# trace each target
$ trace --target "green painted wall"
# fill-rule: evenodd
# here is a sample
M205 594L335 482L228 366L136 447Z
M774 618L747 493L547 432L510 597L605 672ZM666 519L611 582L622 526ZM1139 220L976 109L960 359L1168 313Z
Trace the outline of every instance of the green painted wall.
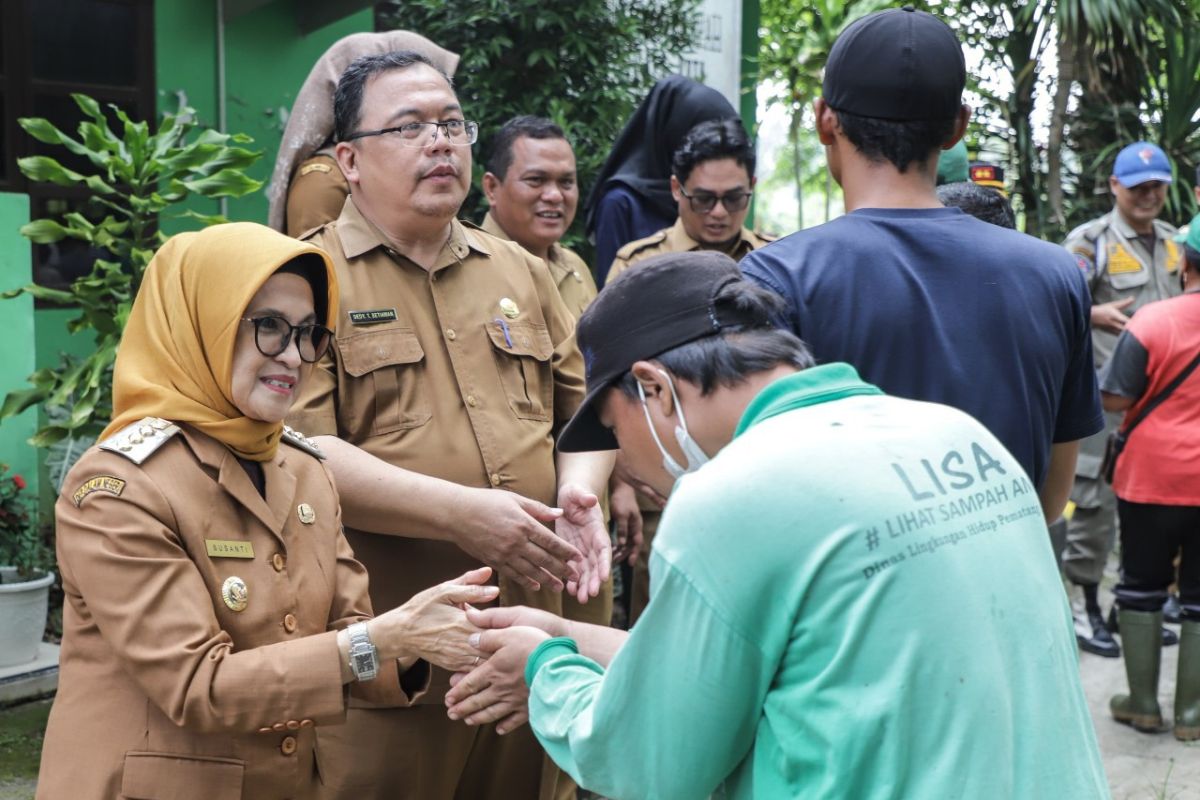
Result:
M5 335L0 338L0 394L27 386L26 377L35 371L34 339L35 331L33 302L31 297L25 295L12 299L0 300L0 312L5 320ZM0 193L0 290L7 290L28 284L32 280L31 249L27 241L17 232L29 219L29 200L25 194ZM12 472L21 474L27 481L32 492L37 493L37 452L25 442L37 428L37 409L30 409L19 415L0 422L0 462L8 464Z
M252 148L263 151L263 156L249 174L265 182L270 176L283 128L295 96L315 61L337 40L348 34L373 30L373 12L370 7L304 36L297 26L292 2L275 0L225 25L225 68L226 130L249 135L256 141ZM173 110L181 92L204 124L218 127L218 62L216 12L213 0L185 2L178 0L155 0L156 76L160 111ZM267 221L267 202L263 191L228 203L228 217L234 220ZM214 214L218 205L210 200L194 204L195 209ZM190 223L164 225L168 232L196 226Z

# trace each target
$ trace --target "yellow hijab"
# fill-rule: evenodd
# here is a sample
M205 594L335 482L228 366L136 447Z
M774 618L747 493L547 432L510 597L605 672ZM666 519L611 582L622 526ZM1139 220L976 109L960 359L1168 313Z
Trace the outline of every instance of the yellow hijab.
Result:
M148 267L125 328L115 364L113 392L113 418L102 439L148 415L190 425L225 444L240 457L260 462L273 459L282 433L282 425L246 418L231 401L232 365L237 333L248 304L267 279L286 263L304 254L315 254L323 260L327 273L328 296L326 325L332 329L336 318L338 295L334 267L324 251L255 223L227 223L172 237L158 250Z

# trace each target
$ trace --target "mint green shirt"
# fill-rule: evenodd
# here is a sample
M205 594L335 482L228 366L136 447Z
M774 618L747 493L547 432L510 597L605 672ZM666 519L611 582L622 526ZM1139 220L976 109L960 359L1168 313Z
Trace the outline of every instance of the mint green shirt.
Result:
M707 798L952 798L1093 800L1110 796L1080 681L1071 620L1035 489L1011 455L977 421L950 407L886 397L842 363L802 371L771 384L748 406L734 439L709 464L679 482L664 515L651 558L652 602L607 669L559 644L531 655L530 723L549 754L584 787L619 800Z

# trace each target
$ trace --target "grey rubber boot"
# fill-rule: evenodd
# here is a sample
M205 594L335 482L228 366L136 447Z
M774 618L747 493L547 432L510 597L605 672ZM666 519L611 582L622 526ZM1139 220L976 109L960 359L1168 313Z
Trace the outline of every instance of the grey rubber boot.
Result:
M1182 622L1175 701L1175 737L1181 741L1189 741L1200 740L1200 622L1186 620Z
M1151 613L1120 609L1118 615L1123 641L1124 662L1130 691L1129 695L1116 695L1109 701L1112 715L1117 721L1131 726L1141 732L1161 732L1166 730L1157 696L1161 661L1162 611Z

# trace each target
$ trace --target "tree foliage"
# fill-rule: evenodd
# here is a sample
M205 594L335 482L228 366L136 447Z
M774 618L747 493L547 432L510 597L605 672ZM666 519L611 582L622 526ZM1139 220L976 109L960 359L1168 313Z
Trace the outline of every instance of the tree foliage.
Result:
M245 176L245 170L261 156L242 147L250 138L197 127L192 109L184 107L166 115L153 133L146 122L135 122L116 106L108 106L120 132L113 131L108 113L93 99L81 94L71 95L84 117L74 138L42 118L24 118L18 121L24 130L40 142L60 147L89 163L87 174L68 169L52 156L34 156L18 160L19 169L31 180L65 186L85 186L92 194L87 213L71 212L58 219L37 219L20 228L22 234L38 245L69 239L80 240L105 256L95 260L92 270L63 291L34 284L5 292L4 299L28 294L43 302L80 311L67 327L73 333L93 331L96 348L86 359L65 356L57 367L40 369L28 378L32 387L8 393L0 407L1 420L39 403L68 413L48 413L50 420L30 441L37 446L49 446L65 438L96 436L110 419L112 370L120 338L145 268L165 237L158 225L168 217L189 217L207 224L226 221L222 217L171 211L192 194L210 198L239 197L258 189L262 183Z
M378 5L378 30L405 29L416 31L462 56L454 81L467 117L480 123L480 143L476 149L473 188L461 215L479 220L487 208L479 187L492 135L507 120L522 113L550 117L565 130L575 148L583 198L631 112L655 80L679 69L680 59L695 44L697 0L575 0L569 3L546 3L541 0L399 0ZM568 236L568 243L578 246L582 241L582 214Z

